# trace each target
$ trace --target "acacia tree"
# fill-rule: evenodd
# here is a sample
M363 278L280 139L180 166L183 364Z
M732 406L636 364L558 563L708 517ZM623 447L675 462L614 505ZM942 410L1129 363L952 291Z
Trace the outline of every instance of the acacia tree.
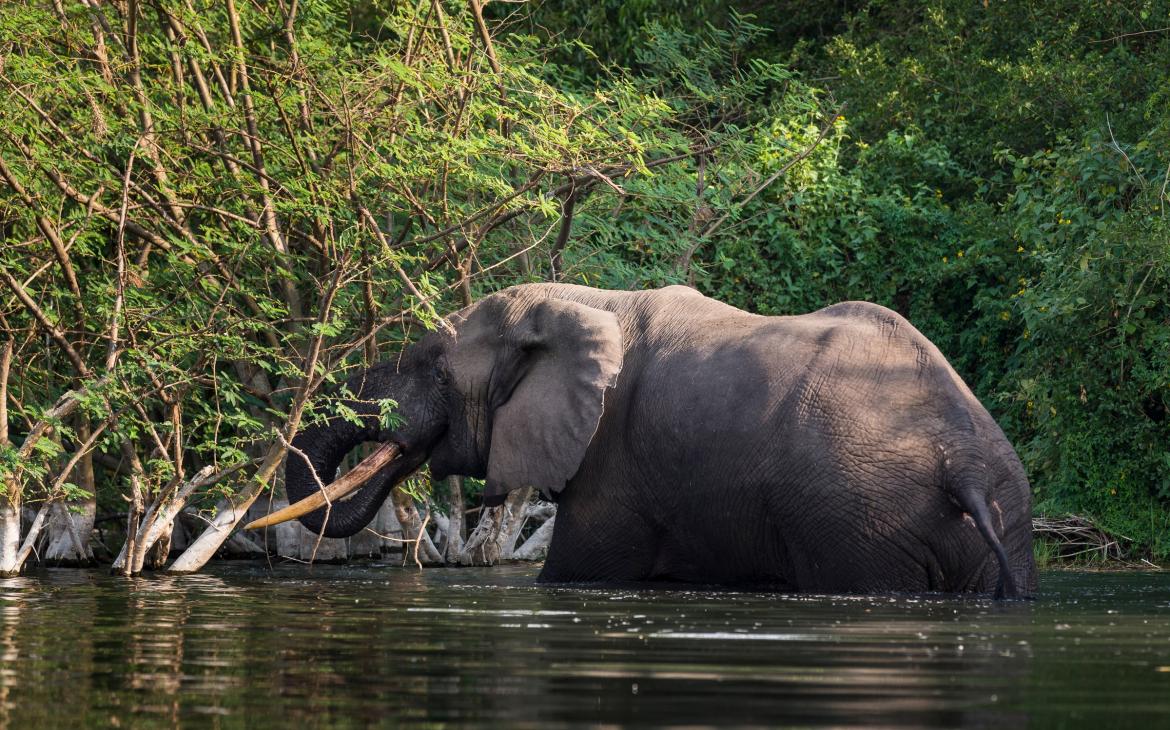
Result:
M355 8L350 2L282 0L264 5L226 0L154 1L45 0L0 7L0 225L5 240L0 260L0 572L16 573L29 556L53 510L97 499L104 506L128 505L118 569L129 575L166 558L173 523L183 512L201 517L207 527L170 568L197 571L224 542L252 503L275 482L292 439L323 388L441 322L440 313L471 302L479 291L527 280L603 277L630 265L604 219L627 220L632 210L671 218L682 231L723 187L717 172L746 159L744 101L791 78L773 65L729 66L724 78L667 87L616 69L576 90L551 83L541 47L525 36L494 37L477 3L427 1ZM91 518L54 520L84 557ZM422 533L412 499L394 498L407 532ZM670 271L689 241L663 249L658 271Z

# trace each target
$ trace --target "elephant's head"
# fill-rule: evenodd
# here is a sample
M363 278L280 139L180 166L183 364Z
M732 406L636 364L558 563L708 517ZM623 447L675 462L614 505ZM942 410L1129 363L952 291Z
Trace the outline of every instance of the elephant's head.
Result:
M286 464L286 485L291 507L248 525L256 528L298 517L307 528L330 537L351 536L369 523L394 485L428 461L436 479L452 474L486 478L485 503L499 504L510 490L529 485L554 496L577 471L601 418L606 389L614 384L623 360L623 334L613 313L553 296L572 288L531 285L497 293L451 316L449 329L430 333L391 360L350 378L344 405L358 413L360 423L336 417L309 427L296 436ZM348 452L368 440L394 444L398 449L381 449L383 460L390 454L395 458L384 467L365 468L368 479L337 480L349 496L333 493L327 521L314 471L327 484ZM400 421L394 429L384 429L378 404L383 399L395 400Z

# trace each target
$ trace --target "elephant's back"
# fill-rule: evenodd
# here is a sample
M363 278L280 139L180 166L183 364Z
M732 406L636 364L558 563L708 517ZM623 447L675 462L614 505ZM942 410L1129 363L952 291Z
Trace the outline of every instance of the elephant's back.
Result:
M928 549L921 563L928 589L987 591L994 587L999 571L983 538L955 504L958 489L972 489L994 512L1018 583L1027 592L1036 586L1030 536L1031 494L1023 466L1003 431L936 346L900 315L883 307L863 302L845 302L796 319L784 327L806 328L805 340L817 342L807 373L794 390L796 421L809 450L825 449L834 457L815 467L837 496L830 498L847 521L860 520L875 543L900 544L906 534ZM895 499L907 509L895 515L881 506ZM859 576L872 574L863 557L857 565Z
M849 411L851 420L874 421L875 426L900 431L896 413L911 413L914 420L904 425L912 431L922 431L933 415L943 419L949 428L980 429L993 422L989 414L938 348L906 319L891 309L868 302L850 301L833 305L809 314L779 319L774 327L786 336L795 331L805 348L803 355L807 360L807 374L803 379L804 399L810 408L816 405Z

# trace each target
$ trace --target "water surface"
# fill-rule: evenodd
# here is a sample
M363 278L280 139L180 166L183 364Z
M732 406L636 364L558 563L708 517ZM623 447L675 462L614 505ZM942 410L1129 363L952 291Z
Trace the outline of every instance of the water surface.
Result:
M536 586L533 567L413 570L387 566L285 567L270 571L260 564L221 564L205 575L121 580L93 572L61 570L0 582L0 729L56 727L342 727L485 724L538 727L598 723L965 727L1170 727L1170 573L1051 573L1043 575L1038 601L1015 603L924 597L846 597L698 591L616 590Z

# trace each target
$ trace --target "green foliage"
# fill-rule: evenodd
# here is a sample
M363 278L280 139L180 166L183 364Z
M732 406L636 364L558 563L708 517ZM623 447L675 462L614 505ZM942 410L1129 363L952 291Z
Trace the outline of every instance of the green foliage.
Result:
M108 424L95 448L118 461L131 449L145 467L148 491L208 463L224 467L257 459L299 418L356 417L317 397L355 367L391 353L469 299L520 281L554 279L622 289L691 281L708 293L753 311L794 314L846 299L874 300L904 313L943 350L1001 423L1024 459L1042 511L1087 513L1162 558L1170 556L1170 229L1166 219L1170 173L1170 2L1032 4L883 0L826 9L798 3L556 2L488 6L497 73L465 4L321 2L299 3L296 17L239 3L237 45L227 3L153 4L138 17L133 45L125 5L37 2L0 4L0 85L14 101L0 107L0 236L0 330L17 355L8 388L12 441L0 446L5 491L45 483L78 444L85 427ZM20 460L19 442L66 392L89 385L77 410ZM99 499L119 506L128 487L123 473L99 468ZM215 485L209 499L251 483L245 475ZM393 403L378 403L383 423L394 424Z
M352 369L387 356L473 296L521 281L552 278L622 285L675 278L678 220L692 216L697 167L692 151L706 146L712 171L739 164L759 116L749 112L756 99L805 95L782 66L734 56L760 29L741 19L694 35L659 25L640 54L643 74L610 67L584 83L565 83L546 59L568 57L560 44L513 33L485 45L466 3L360 4L324 0L269 9L246 3L108 4L32 2L0 5L0 84L13 101L0 107L0 234L0 334L14 345L16 362L6 393L14 445L33 433L38 419L79 387L87 388L73 414L52 424L55 438L31 439L28 464L3 453L5 488L28 499L77 497L75 484L48 495L43 488L90 429L102 426L97 492L110 509L141 488L147 497L173 493L177 481L209 464L221 470L267 459L303 418L359 418L354 410L319 397ZM652 265L627 255L640 223L652 219L664 243ZM217 483L204 498L244 498L272 476L260 471ZM573 238L557 236L570 196L576 205ZM393 401L374 403L383 425L400 424Z

